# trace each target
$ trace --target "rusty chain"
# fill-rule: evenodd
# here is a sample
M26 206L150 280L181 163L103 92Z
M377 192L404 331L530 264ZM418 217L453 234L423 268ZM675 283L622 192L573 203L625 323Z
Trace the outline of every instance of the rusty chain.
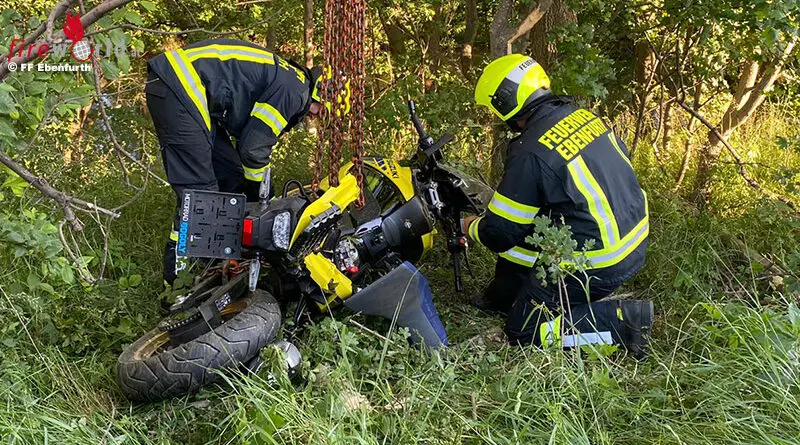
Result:
M364 58L365 14L366 4L365 0L325 0L325 31L323 45L324 57L321 99L331 107L323 110L320 128L317 149L314 155L314 180L312 187L316 192L322 173L323 156L327 146L329 169L328 179L331 186L337 186L339 182L338 172L341 166L343 144L347 142L351 152L351 160L361 193L357 205L363 207L363 130L364 108Z

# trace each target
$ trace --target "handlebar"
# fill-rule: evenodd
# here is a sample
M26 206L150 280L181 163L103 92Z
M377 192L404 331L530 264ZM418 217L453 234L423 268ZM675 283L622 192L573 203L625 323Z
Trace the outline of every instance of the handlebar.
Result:
M417 114L414 102L409 99L408 106L411 120L419 137L419 145L418 150L414 158L417 164L427 177L431 176L438 161L442 159L442 147L454 139L447 133L436 142L426 134ZM447 248L452 257L452 266L456 290L458 292L463 292L461 264L462 253L466 257L466 239L460 228L458 211L452 214L448 211L443 212L442 208L438 207L435 212L438 218L448 221L445 225L447 234ZM451 220L453 227L448 227Z
M433 143L433 139L426 134L422 125L416 113L416 108L413 100L409 100L408 105L411 119L414 126L418 134L419 138L419 144L421 149L425 150L430 147Z

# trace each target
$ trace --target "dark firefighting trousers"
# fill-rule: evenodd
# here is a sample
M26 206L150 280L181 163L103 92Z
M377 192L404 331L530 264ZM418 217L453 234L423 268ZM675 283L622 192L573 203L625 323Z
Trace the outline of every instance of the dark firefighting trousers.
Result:
M498 258L495 277L485 291L484 299L491 304L493 309L507 313L506 330L509 341L513 344L542 346L559 341L563 348L585 344L618 344L620 326L619 301L602 301L622 284L604 283L594 278L589 280L588 291L584 287L586 279L582 283L572 278L566 278L566 289L560 296L558 286L549 282L545 287L532 269Z
M167 178L176 196L176 208L171 237L164 249L164 280L171 284L176 277L177 269L181 269L187 260L176 257L176 236L178 225L178 210L184 190L191 189L243 193L248 194L248 200L252 199L253 192L245 180L239 156L224 128L218 124L212 126L212 132L208 131L192 116L172 90L151 72L145 90L147 105L152 118L160 145L160 150Z

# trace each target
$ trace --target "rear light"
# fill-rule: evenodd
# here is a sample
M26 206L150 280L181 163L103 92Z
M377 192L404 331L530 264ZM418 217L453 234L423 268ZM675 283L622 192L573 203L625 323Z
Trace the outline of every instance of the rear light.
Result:
M246 246L253 246L253 220L250 218L245 218L243 227L242 244Z

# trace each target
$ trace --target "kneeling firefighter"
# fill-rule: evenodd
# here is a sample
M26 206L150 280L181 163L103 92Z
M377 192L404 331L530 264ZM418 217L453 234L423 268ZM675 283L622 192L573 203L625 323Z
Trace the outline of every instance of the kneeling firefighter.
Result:
M214 39L199 42L155 56L148 64L148 82L145 90L148 108L152 117L161 148L162 158L168 179L176 195L179 211L184 190L191 189L244 193L250 202L258 200L260 183L270 167L271 152L280 135L290 130L307 116L314 119L321 110L318 88L321 71L318 67L307 69L252 43L227 39ZM177 244L179 227L177 214L164 254L164 280L170 285L188 262Z
M506 332L513 343L540 345L556 344L566 348L588 344L619 344L637 357L644 357L653 320L653 306L651 301L601 301L642 268L649 230L646 194L641 188L627 155L627 147L602 121L587 110L575 107L570 98L551 94L549 79L540 65L528 56L513 54L496 59L484 69L475 89L475 102L490 109L520 135L509 142L503 177L484 216L464 218L462 229L472 240L499 254L495 278L483 295L472 302L475 306L507 314ZM537 256L536 249L524 241L532 232L536 215L547 215L556 224L567 224L580 248L591 239L595 243L587 255L589 260L588 281L566 278L566 298L560 298L557 286L542 284L533 271Z

